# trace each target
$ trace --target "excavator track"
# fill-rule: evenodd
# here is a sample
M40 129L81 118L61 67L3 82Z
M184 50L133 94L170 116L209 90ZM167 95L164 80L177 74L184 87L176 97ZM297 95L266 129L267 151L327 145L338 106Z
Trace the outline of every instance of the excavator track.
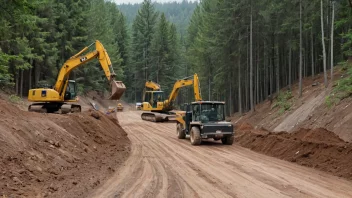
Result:
M30 105L29 104L28 110L29 112L48 113L66 114L69 113L77 113L81 112L81 106L77 104L58 103L34 103Z
M154 122L166 122L175 120L175 115L173 114L158 113L154 112L143 112L141 116L142 120Z

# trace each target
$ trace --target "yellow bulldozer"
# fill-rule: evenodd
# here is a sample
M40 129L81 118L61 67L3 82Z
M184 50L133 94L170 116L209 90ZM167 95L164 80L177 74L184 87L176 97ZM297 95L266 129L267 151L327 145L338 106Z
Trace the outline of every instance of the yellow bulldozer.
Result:
M117 111L120 112L122 112L124 108L122 104L120 103L118 103L117 107Z
M109 98L111 100L116 100L120 99L124 92L126 88L124 84L120 81L114 81L115 75L109 56L101 42L97 41L86 47L66 61L59 71L58 77L55 84L52 88L42 88L30 89L28 95L28 101L33 102L28 108L29 111L33 111L49 113L59 113L80 112L82 107L78 104L73 104L73 102L77 102L77 88L75 80L69 80L69 77L72 70L87 63L96 58L98 59L108 81L110 85L111 95ZM83 55L94 43L96 48L94 51L87 53Z
M147 81L145 85L145 90L143 96L142 110L144 111L141 116L143 120L151 121L156 122L160 122L172 120L175 120L176 114L177 113L172 111L174 107L174 102L179 92L180 88L193 85L194 94L196 102L202 100L201 96L199 80L198 75L194 74L193 76L188 77L176 81L172 90L168 98L169 99L164 100L164 93L161 89L160 85L156 83L151 81Z

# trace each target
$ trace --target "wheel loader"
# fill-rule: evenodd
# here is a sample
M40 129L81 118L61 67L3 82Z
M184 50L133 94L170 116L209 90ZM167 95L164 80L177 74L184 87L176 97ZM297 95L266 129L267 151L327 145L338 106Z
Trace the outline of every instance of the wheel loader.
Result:
M27 110L32 111L50 113L68 113L81 112L81 105L73 103L78 101L77 94L77 88L75 80L69 80L69 77L72 70L89 62L94 59L98 59L105 75L109 83L111 92L110 100L119 100L123 94L126 88L124 84L120 81L115 81L114 79L116 75L115 74L109 57L103 45L97 40L97 41L86 47L66 61L59 71L58 77L55 84L52 88L42 88L30 89L28 95L28 100L35 103L30 104ZM95 50L91 52L87 53L83 55L93 44L95 44Z
M178 139L185 139L187 134L190 136L190 140L192 145L200 145L203 139L207 139L211 138L216 141L221 140L222 143L226 145L232 145L234 141L234 128L231 122L227 122L225 119L225 102L211 101L198 101L192 103L186 107L186 112L178 113L176 117L177 122L176 129Z

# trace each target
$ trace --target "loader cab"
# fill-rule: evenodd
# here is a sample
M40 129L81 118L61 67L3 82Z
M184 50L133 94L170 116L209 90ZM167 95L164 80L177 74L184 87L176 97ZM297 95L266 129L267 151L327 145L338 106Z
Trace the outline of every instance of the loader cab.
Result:
M193 102L192 104L187 104L186 107L186 112L183 118L185 121L185 126L187 135L191 127L191 123L197 123L202 125L203 124L209 123L224 122L225 120L225 104L224 102L206 101L201 101L197 102Z
M163 102L164 100L164 92L162 91L147 91L145 92L144 101L142 102L146 102L150 103L150 104L153 108L157 108L157 102Z
M64 99L67 100L75 100L77 95L77 93L78 91L76 82L73 80L69 80L67 85Z
M195 121L203 123L214 122L218 122L225 121L225 112L224 108L225 104L222 102L196 102L192 103L192 121Z

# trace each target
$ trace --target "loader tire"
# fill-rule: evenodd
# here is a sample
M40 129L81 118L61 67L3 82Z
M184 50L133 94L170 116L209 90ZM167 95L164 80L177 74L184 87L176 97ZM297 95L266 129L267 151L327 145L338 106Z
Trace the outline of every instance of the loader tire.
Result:
M177 123L177 135L178 139L185 139L186 137L185 131L184 131L182 126L181 123Z
M221 139L221 140L223 144L228 145L232 145L234 141L234 136L226 136Z
M192 127L190 134L190 140L192 145L200 145L201 143L201 138L200 131L198 127Z

